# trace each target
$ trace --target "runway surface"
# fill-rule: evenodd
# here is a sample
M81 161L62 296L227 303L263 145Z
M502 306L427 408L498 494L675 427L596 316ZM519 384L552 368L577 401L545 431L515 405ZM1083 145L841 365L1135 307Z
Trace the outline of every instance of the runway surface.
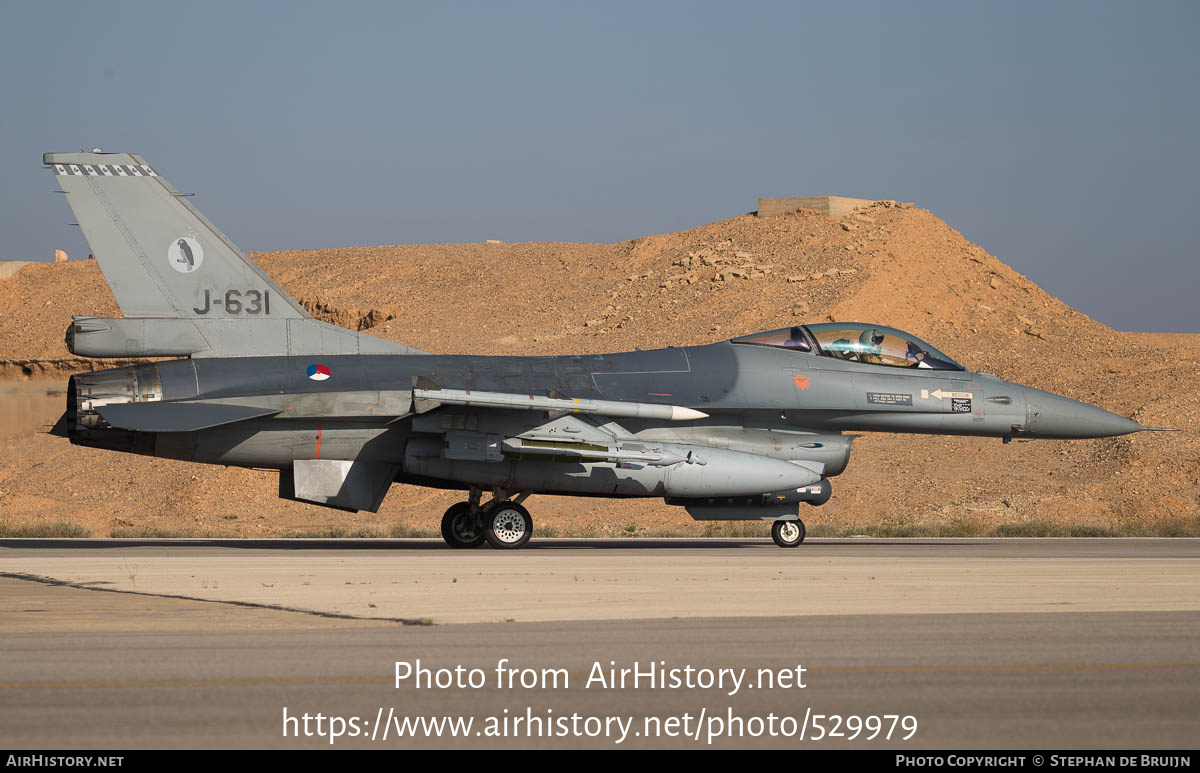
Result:
M280 607L351 617L443 623L844 614L1077 611L1183 611L1200 609L1200 540L841 540L815 541L791 550L778 549L768 540L544 541L525 551L451 550L436 540L331 542L327 541L189 541L136 543L50 540L31 548L0 549L4 572L104 589Z
M430 541L0 541L0 730L7 745L30 747L328 746L328 737L283 737L283 714L357 717L366 737L340 737L333 746L705 746L715 717L769 717L912 715L919 727L910 740L857 739L798 737L715 738L712 746L805 746L1147 748L1192 747L1200 730L1200 540L964 540L819 540L789 551L760 540L546 541L525 552L452 551ZM463 739L380 737L390 708L395 716L498 718L626 717L630 731L584 739L471 735ZM727 688L585 687L595 663L629 669L635 662L672 668L747 669L747 684L730 696ZM483 688L418 688L410 678L395 686L394 662L420 659L427 668L479 668L488 676ZM503 657L511 668L561 669L565 687L497 687L494 668ZM687 714L701 736L639 737L635 732ZM806 688L750 686L761 668L792 673L802 664Z

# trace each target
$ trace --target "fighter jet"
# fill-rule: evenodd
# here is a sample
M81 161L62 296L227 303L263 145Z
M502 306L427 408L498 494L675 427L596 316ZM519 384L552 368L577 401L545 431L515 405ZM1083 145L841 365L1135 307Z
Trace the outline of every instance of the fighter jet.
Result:
M65 338L72 354L100 358L177 358L71 376L65 412L54 430L73 444L200 463L279 470L279 497L342 510L376 512L393 482L462 491L465 498L444 512L441 534L451 547L521 548L534 532L526 501L532 494L660 498L700 520L770 520L775 543L794 548L806 538L799 506L824 504L831 496L831 480L848 466L853 432L870 431L1018 438L1099 438L1152 429L1088 404L970 371L914 335L884 325L850 322L800 324L705 345L594 355L521 357L432 354L318 321L235 246L138 155L94 152L45 154L122 311L123 318L74 317Z

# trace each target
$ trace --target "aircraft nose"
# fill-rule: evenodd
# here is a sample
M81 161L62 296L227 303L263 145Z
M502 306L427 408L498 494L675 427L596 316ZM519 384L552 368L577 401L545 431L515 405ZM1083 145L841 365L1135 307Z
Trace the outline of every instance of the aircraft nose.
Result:
M1027 389L1027 431L1036 437L1066 439L1107 437L1128 434L1145 428L1134 421L1089 404L1038 390Z

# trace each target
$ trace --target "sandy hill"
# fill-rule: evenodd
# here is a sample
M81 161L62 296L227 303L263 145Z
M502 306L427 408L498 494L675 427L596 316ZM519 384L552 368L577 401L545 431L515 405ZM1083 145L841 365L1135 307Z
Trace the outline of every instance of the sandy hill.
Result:
M1200 397L1195 386L1200 365L1200 335L1119 333L1070 308L966 239L931 213L906 205L882 202L837 219L806 210L767 219L746 215L692 229L613 244L538 243L386 246L255 254L261 266L320 318L431 351L488 354L545 354L610 351L707 342L802 321L857 320L892 325L925 338L970 368L1082 399L1147 423L1186 430L1099 441L1021 442L873 435L857 440L849 472L836 480L834 501L802 515L830 533L882 524L893 530L977 533L1048 530L1045 524L1133 533L1197 528L1200 518ZM275 500L273 476L89 451L25 431L0 439L0 521L16 524L66 518L103 535L159 528L168 532L250 534L391 528L396 524L431 529L453 495L396 486L378 516L348 516ZM97 367L69 357L61 340L71 314L117 315L117 309L95 263L32 264L0 283L0 376L16 379ZM702 529L680 512L654 502L628 503L541 497L533 502L537 522L561 533L641 533Z

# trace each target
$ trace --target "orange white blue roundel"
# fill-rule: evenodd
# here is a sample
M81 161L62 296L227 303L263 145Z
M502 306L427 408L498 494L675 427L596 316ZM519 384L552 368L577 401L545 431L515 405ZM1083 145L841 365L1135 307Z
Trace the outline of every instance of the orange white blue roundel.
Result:
M313 364L308 366L306 373L308 378L315 381L323 381L328 379L332 376L330 369L326 366L322 364Z

